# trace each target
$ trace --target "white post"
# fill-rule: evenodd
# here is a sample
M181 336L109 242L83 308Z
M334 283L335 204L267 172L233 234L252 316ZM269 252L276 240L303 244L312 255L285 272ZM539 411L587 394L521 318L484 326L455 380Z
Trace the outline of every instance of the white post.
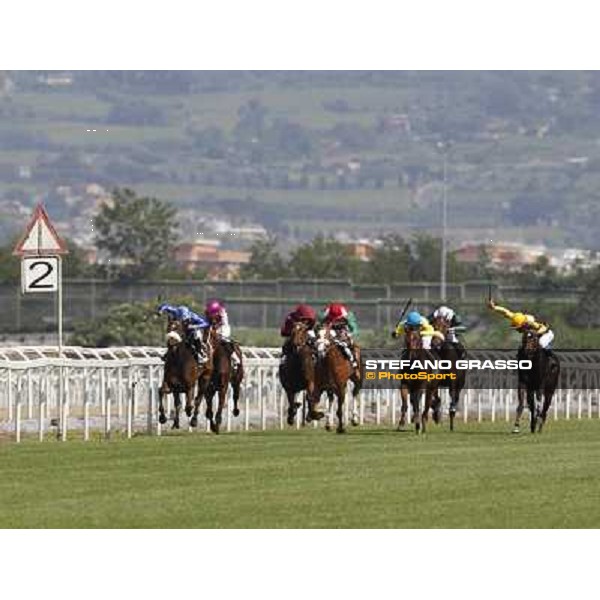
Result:
M396 421L397 421L396 417L397 401L397 397L396 390L393 389L391 392L391 419L392 425L396 426Z
M108 439L110 435L111 427L111 398L106 396L105 381L105 370L103 366L101 369L101 392L103 399L103 403L105 406L105 437Z
M263 392L263 388L264 378L263 371L260 367L258 373L258 389L260 408L261 426L262 430L266 430L266 416L265 395Z
M588 389L586 390L587 406L587 413L588 419L592 419L592 398L591 391L588 386Z
M559 389L557 393L556 397L554 400L554 410L553 417L554 421L558 421L558 407L562 397L562 389Z
M153 428L154 406L154 380L153 367L149 365L149 391L148 400L147 423L147 434L152 436Z
M61 431L61 440L66 442L67 438L68 425L69 409L69 402L68 398L69 394L68 383L68 368L61 367L59 372L59 376L63 382L62 388L63 396L62 400L63 406L62 413L63 417L63 421Z
M46 400L40 397L39 408L39 425L38 438L41 443L44 439L45 419L45 414Z
M8 395L8 420L12 422L13 416L13 394L12 375L12 371L10 367L8 369L7 381Z
M571 393L571 389L568 389L566 393L566 410L565 408L566 413L565 416L566 420L570 420L570 411Z
M123 404L123 378L122 367L117 368L117 415L120 420L122 418ZM128 389L131 388L131 378L130 374L131 372L129 369L128 373L127 384ZM126 403L129 404L129 398Z
M247 388L244 394L244 430L247 431L249 430L250 406L249 398L250 394L250 388Z
M21 402L20 397L16 403L16 407L15 430L15 439L18 444L21 440Z
M374 392L373 392L376 402L376 424L379 425L381 424L381 395L379 395Z
M512 388L506 390L505 399L505 421L508 422L510 421L510 406L512 398L513 392Z
M578 389L578 403L577 414L577 418L580 419L582 418L582 391Z
M84 400L84 441L89 441L89 403L87 397Z
M279 396L279 415L280 429L282 430L285 428L284 423L284 397L288 397L285 394L284 390L281 390Z
M471 390L469 387L466 391L466 392L464 400L463 413L463 422L466 423L468 422L468 418L469 406L471 394Z
M132 425L133 407L135 400L135 390L136 382L131 380L131 392L128 396L126 418L127 438L131 440L132 434Z
M31 373L31 369L27 369L27 418L32 420L33 416L33 383Z
M477 418L478 422L482 422L482 413L481 398L481 394L482 390L478 390L477 399L477 406L478 414Z
M60 255L56 258L58 258L58 344L59 360L62 356L63 336L63 300L62 277L62 259Z
M488 396L491 397L491 421L495 423L496 409L496 394L495 390L489 389L488 392Z

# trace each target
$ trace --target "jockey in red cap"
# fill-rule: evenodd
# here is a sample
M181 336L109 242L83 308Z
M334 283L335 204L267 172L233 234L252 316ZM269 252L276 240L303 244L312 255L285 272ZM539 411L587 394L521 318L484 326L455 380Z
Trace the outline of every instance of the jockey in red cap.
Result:
M305 323L308 329L308 344L312 343L316 336L314 329L317 317L315 310L310 306L306 304L298 304L286 317L281 327L280 331L281 337L289 338L296 323ZM290 340L286 339L282 348L281 361L282 365L286 360L290 350Z
M299 304L296 308L287 315L280 331L281 337L289 337L290 334L294 325L299 322L305 322L311 331L315 325L317 316L315 310L310 306L306 304Z
M232 365L235 369L241 363L242 359L238 345L231 339L231 328L229 321L227 310L219 300L210 300L205 307L205 312L206 318L210 324L215 330L219 339L227 349L231 355Z
M360 377L359 368L353 337L358 335L359 331L356 316L344 304L338 303L331 303L319 314L319 321L322 326L330 326L332 335L336 338L336 343L342 350Z

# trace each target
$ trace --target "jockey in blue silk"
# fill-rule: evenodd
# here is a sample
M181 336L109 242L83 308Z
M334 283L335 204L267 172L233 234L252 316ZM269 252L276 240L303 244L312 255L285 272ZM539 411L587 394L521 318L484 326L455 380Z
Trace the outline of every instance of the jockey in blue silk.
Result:
M209 321L186 306L174 306L163 302L157 309L158 314L167 314L170 319L181 321L188 341L193 350L197 353L198 362L202 363L206 362L207 358L205 345L202 338L202 331L210 326Z

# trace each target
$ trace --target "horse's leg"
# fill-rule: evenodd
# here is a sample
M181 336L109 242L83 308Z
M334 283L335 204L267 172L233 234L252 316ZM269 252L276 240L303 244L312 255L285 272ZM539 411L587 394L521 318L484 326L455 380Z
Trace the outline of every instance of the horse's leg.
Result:
M360 403L359 392L354 386L352 394L352 409L351 424L354 426L358 426L360 422Z
M332 429L333 419L333 413L335 405L334 404L334 396L333 392L328 390L327 393L327 403L328 401L326 416L326 422L325 427L328 432Z
M421 425L420 400L421 393L421 389L417 388L410 391L410 398L413 415L413 419L415 424L415 431L418 435L420 433Z
M536 392L535 390L531 390L527 389L527 402L530 413L530 429L531 433L535 433L535 429L537 420Z
M429 412L432 406L432 401L437 391L427 386L424 391L425 397L424 406L422 414L421 413L422 432L425 433L429 415Z
M233 405L234 403L233 412L233 416L235 417L239 416L240 412L238 405L239 400L241 391L241 386L244 374L243 364L241 362L238 367L235 371L235 373L231 383L232 387Z
M516 417L514 426L513 433L520 433L520 421L522 413L524 409L526 389L524 388L523 384L519 384L517 391L518 405L516 411Z
M198 380L197 391L194 401L194 408L190 423L191 427L196 427L197 425L199 411L201 404L203 395L204 395L209 381L206 375L202 375Z
M210 422L211 430L213 429L213 416L214 418L213 409L213 398L216 391L215 387L211 382L208 386L207 390L205 394L206 402L207 403L205 415L206 419Z
M538 432L542 433L541 432L546 420L548 411L549 411L551 404L554 392L554 388L550 388L546 387L544 390L544 401L539 423L538 428Z
M456 414L458 408L460 393L460 389L459 385L451 385L449 391L451 400L449 409L450 425L450 431L454 431L454 422Z
M215 415L213 432L219 435L220 426L222 422L222 414L226 403L228 388L228 376L224 372L221 376L220 388L218 394L219 402L216 414Z
M296 395L293 390L288 388L289 389L285 389L286 394L288 402L287 420L288 426L294 426L295 418L298 408L297 404L295 400Z
M346 393L346 384L340 385L336 391L337 399L337 415L338 423L336 431L338 433L345 433L344 421L343 420L344 414L343 409Z
M408 388L403 384L400 389L401 405L401 414L397 429L400 431L405 427L406 423L406 418L408 407Z
M180 427L179 419L179 415L181 407L181 403L180 392L173 392L174 398L175 412L174 421L172 427L174 429L179 429Z
M159 423L164 425L167 421L167 417L165 413L164 405L163 400L165 395L169 393L168 387L164 384L159 388L158 399Z

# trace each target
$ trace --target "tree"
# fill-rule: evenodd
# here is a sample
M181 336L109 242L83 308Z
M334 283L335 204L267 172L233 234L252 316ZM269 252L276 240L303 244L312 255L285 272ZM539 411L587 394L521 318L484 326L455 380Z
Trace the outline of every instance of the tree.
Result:
M388 283L400 281L407 281L409 278L409 271L411 260L410 245L399 235L392 234L384 237L382 241L382 245L376 249L367 269L365 269L364 280L370 283Z
M312 242L299 246L293 253L290 260L290 269L293 275L300 278L344 278L353 279L358 276L362 265L358 259L351 255L347 247L332 238L327 238L320 234L315 237Z
M270 237L265 240L259 240L250 247L251 255L249 263L242 265L240 272L240 278L259 279L276 279L288 275L288 268L283 257L279 253L277 249L277 237Z
M148 278L169 265L177 235L176 209L169 203L155 198L138 197L132 189L114 189L111 203L105 203L95 221L96 231L96 244L99 250L104 252L115 267L119 275L129 278Z
M576 326L589 328L596 327L600 327L600 268L596 268L594 272L591 276L587 285L585 291L578 304L576 310L572 312L570 320Z

